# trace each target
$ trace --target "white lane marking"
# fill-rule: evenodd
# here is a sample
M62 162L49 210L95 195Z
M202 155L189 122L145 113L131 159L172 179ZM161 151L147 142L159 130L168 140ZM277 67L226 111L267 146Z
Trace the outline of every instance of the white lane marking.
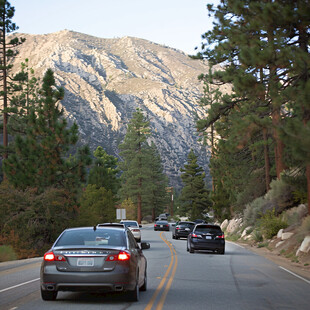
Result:
M287 269L283 267L279 266L280 269L282 269L287 272L304 281L309 284L310 284L310 281L302 277Z
M40 280L40 278L37 278L23 283L21 283L17 285L13 286L0 290L0 294L1 293L8 290L16 288L20 286L24 285Z
M231 243L235 245L244 249L244 247L238 244L231 241L226 241L229 243Z

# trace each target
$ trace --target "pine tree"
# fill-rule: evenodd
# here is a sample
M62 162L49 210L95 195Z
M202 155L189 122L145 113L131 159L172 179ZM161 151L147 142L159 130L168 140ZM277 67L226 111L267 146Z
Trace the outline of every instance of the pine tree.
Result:
M13 49L25 41L26 40L16 37L7 42L7 35L17 30L19 28L12 21L13 15L14 17L15 9L10 4L7 0L0 0L0 75L1 73L0 79L2 82L2 88L0 94L3 99L3 121L3 149L2 153L3 158L7 158L8 136L7 123L8 125L8 94L10 90L8 79L9 78L8 74L13 65L7 63L8 61L17 55L17 51Z
M19 188L24 189L28 187L33 187L41 191L51 186L62 188L66 188L72 191L80 186L81 181L85 181L86 171L84 167L90 163L90 159L88 147L84 147L78 150L77 155L67 157L70 147L75 145L78 139L78 127L74 123L69 129L66 120L62 117L63 113L58 106L58 102L64 97L64 89L56 87L53 71L49 69L44 75L42 87L40 93L38 107L32 109L28 117L28 124L26 136L16 136L15 143L15 152L4 161L4 170L10 183Z
M121 161L119 166L122 172L121 181L122 179L121 196L123 200L130 198L137 206L137 219L138 223L141 223L142 217L142 211L143 203L142 199L145 194L145 190L150 174L150 169L149 164L151 159L147 150L147 138L150 134L149 121L144 116L141 109L137 109L134 113L128 127L123 143L119 145L119 149L121 150L120 155L124 161Z
M184 185L181 192L181 199L183 202L183 211L185 214L189 214L190 219L194 220L198 218L205 218L204 214L207 212L210 207L210 203L204 180L205 174L202 168L198 165L197 160L198 160L193 150L191 150L188 155L187 162L181 170L181 178Z
M94 150L94 155L96 159L93 166L90 171L88 179L88 184L92 184L97 186L98 188L103 187L107 190L111 190L114 196L116 195L120 187L120 180L118 177L119 169L117 168L118 164L118 159L112 155L108 155L104 149L99 145L95 151Z
M161 158L156 146L153 141L149 149L150 155L149 155L151 159L149 163L150 172L149 181L146 185L145 192L146 196L144 197L147 205L148 209L152 215L152 220L155 220L156 214L162 213L164 209L168 209L167 206L169 206L169 198L167 194L168 181L167 177L163 172L163 168Z

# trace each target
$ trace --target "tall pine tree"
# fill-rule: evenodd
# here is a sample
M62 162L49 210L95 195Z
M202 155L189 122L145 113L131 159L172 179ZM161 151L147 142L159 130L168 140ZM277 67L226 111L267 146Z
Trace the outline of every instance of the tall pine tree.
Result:
M38 104L38 108L32 109L29 115L27 131L25 136L16 136L14 153L7 158L4 162L4 170L10 183L19 188L24 189L28 187L36 188L39 192L51 186L59 188L66 188L72 191L80 186L81 181L85 181L86 172L85 167L91 162L88 147L84 147L78 150L77 155L68 157L70 148L75 145L78 139L78 126L75 124L68 128L67 122L63 117L63 112L59 109L58 104L64 95L64 89L56 87L53 71L49 69L44 76Z
M198 219L205 218L205 214L209 211L210 207L210 202L208 196L208 192L206 188L204 178L205 178L205 174L202 168L198 165L197 160L198 160L193 150L191 150L188 155L187 162L181 170L181 178L184 185L182 189L180 198L183 203L183 212L192 220Z

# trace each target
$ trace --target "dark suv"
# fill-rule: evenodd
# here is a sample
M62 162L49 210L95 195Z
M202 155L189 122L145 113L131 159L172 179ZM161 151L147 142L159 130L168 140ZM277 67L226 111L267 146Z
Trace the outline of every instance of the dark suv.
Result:
M187 237L194 227L195 225L195 223L190 221L181 221L175 224L177 225L174 228L173 226L172 234L172 238L175 239L183 238L187 238Z
M188 235L187 242L187 249L190 253L194 253L195 250L210 250L214 252L221 254L225 254L225 240L223 231L221 230L220 226L211 224L197 224L194 228L192 232Z

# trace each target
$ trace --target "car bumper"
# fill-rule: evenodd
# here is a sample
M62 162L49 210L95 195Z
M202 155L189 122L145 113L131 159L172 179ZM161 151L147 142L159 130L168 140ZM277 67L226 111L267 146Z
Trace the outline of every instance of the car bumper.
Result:
M192 249L197 250L223 250L225 247L225 241L223 240L217 240L219 241L215 241L203 242L191 241L191 245Z
M121 291L134 290L136 283L135 272L131 272L129 268L125 268L120 266L115 268L113 271L103 272L59 272L55 266L45 266L41 272L40 282L42 290L57 291L100 291Z

